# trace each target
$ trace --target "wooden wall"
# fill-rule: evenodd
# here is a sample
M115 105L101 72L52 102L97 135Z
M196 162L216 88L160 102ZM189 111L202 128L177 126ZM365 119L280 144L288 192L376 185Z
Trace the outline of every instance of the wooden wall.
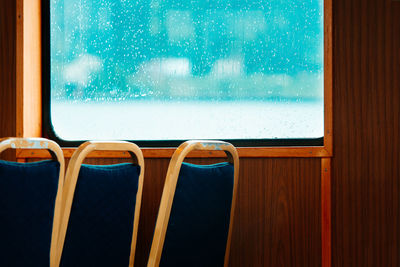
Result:
M332 163L332 266L400 266L400 238L399 153L400 50L400 3L388 0L334 0L333 4L334 86L333 94L334 136L334 157ZM238 205L232 243L231 266L321 266L321 230L320 159L316 158L242 158L241 165ZM0 78L0 136L12 135L15 131L15 1L0 0L0 61L1 65ZM168 164L167 159L146 159L146 171L143 206L138 243L137 266L144 266L148 252L163 182ZM109 160L96 160L98 164Z
M0 137L11 136L15 136L16 132L16 55L16 2L14 1L1 0L0 9ZM1 155L1 158L13 158L13 153L9 151Z
M321 260L320 165L320 159L315 158L311 159L250 159L242 158L240 162L241 166L238 193L237 209L235 215L230 262L230 266L320 266ZM147 159L146 164L146 169L142 209L142 214L138 239L136 266L145 266L148 256L163 185L169 161L165 159ZM205 160L194 160L194 162L209 163Z
M400 162L399 128L400 110L400 2L385 0L334 0L334 90L333 94L334 108L334 156L332 164L332 196L333 266L400 266L400 198L399 194L400 184L399 166Z

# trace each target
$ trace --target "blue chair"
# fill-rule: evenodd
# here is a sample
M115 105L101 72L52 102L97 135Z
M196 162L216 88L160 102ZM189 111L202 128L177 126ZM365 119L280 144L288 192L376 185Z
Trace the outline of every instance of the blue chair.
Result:
M161 266L228 266L229 254L238 178L239 159L236 149L229 143L218 141L187 141L178 147L170 161L160 205L148 263L148 267ZM228 162L209 165L197 165L182 162L187 154L194 150L223 150L228 157Z
M127 142L96 142L92 141L83 143L72 156L66 174L66 180L63 195L63 214L60 229L60 235L58 247L60 253L57 258L59 266L133 266L136 244L143 184L144 170L144 160L141 150L135 144ZM82 164L85 157L94 150L113 151L128 151L135 162L110 165L88 165Z
M55 142L41 138L8 138L0 140L0 153L7 149L48 149L53 159L44 161L29 163L19 163L0 160L0 266L50 266L55 260L60 217L61 213L61 195L64 179L64 159L62 150Z

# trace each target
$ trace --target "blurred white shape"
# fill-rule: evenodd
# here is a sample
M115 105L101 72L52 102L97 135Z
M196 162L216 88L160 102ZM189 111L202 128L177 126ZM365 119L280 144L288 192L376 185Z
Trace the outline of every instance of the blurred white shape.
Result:
M175 58L171 57L169 58L156 58L146 62L142 63L142 64L138 73L142 72L147 74L146 76L153 78L157 77L158 78L164 76L169 76L180 77L189 76L191 73L191 66L190 62L188 58Z
M244 64L242 59L240 58L226 58L224 59L220 59L216 60L213 66L211 71L211 75L220 78L239 76L241 76L244 72Z
M66 82L79 84L77 85L81 86L86 86L89 82L93 74L101 70L102 66L102 62L100 58L94 55L84 54L75 59L70 63L65 66L64 69L63 75Z

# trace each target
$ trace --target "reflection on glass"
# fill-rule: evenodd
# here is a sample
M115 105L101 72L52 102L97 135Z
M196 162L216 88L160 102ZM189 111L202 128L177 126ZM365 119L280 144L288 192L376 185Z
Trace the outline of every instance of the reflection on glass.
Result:
M225 0L203 1L173 0L67 0L51 0L51 111L53 124L56 132L60 137L68 140L95 139L170 140L198 138L239 139L291 138L307 138L322 137L323 130L323 0L300 1L296 0Z

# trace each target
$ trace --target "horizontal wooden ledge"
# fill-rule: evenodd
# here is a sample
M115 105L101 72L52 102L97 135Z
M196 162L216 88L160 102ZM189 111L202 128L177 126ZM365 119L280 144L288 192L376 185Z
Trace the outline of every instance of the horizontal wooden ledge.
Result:
M238 149L239 157L244 158L290 158L294 157L311 158L317 158L332 157L331 153L324 147L239 147ZM176 148L142 148L143 154L145 158L171 158ZM41 159L50 158L50 154L46 150L24 149L19 149L16 154L17 159L32 158L37 158ZM128 152L100 151L95 151L89 154L88 158L128 158L129 156ZM221 151L193 151L187 156L191 158L210 158L208 157L218 158L225 157L225 153ZM64 157L69 159L77 148L63 148Z

